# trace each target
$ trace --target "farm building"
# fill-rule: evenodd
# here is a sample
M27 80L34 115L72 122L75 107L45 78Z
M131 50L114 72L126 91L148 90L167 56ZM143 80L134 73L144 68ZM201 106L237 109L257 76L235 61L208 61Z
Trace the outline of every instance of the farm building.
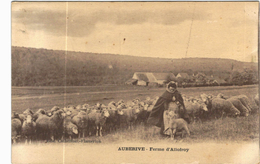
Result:
M143 72L135 72L132 78L125 83L128 84L136 85L147 86L154 86L163 85L168 82L171 81L176 81L176 77L171 73L161 73Z
M139 80L134 79L130 79L126 81L125 84L130 85L137 85L137 81Z
M176 78L180 78L187 79L190 77L187 73L178 73L176 76Z
M153 73L153 74L157 80L157 83L160 85L162 85L170 81L177 81L177 79L174 74L170 73Z
M215 76L213 83L216 83L218 85L224 85L228 83L223 79L216 77Z

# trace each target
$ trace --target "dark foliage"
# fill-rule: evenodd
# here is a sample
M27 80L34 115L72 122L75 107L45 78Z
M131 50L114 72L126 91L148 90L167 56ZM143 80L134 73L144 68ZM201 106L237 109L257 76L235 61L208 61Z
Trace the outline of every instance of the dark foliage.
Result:
M77 52L41 49L18 47L12 47L12 86L62 86L66 85L71 86L82 86L108 84L123 84L132 77L134 72L171 72L176 75L180 72L186 72L190 75L199 72L209 75L214 74L214 75L224 79L230 77L230 67L233 62L234 69L239 69L245 67L249 67L254 73L257 68L257 64L241 62L228 59L216 59L198 58L172 59L156 58L140 57L106 54L100 54Z

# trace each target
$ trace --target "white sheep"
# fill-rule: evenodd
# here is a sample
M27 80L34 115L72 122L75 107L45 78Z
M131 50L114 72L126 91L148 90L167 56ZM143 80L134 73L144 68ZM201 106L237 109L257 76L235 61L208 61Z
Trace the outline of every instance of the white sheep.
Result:
M43 114L46 115L47 113L45 110L40 108L38 111L33 114L33 121L36 121L38 119L39 115Z
M69 116L65 116L63 124L65 135L69 136L70 141L71 140L73 135L77 135L78 133L78 127L74 124L71 122L71 117Z
M45 138L43 139L49 139L49 138L54 141L54 140L57 136L57 132L61 129L62 129L62 126L64 117L63 112L62 110L57 110L59 111L55 111L51 117L49 117L45 115L41 114L36 121L36 131L38 136L41 136Z
M82 109L82 105L77 105L76 108L77 111L80 111Z
M86 112L82 111L81 110L78 114L72 117L71 122L76 125L77 125L79 131L78 136L79 139L82 136L84 139L85 137L86 132L87 134L88 121L88 117Z
M23 112L23 115L27 116L28 114L33 115L35 113L29 108L27 109Z
M16 141L19 135L20 135L22 124L20 120L21 119L15 118L14 117L11 121L11 124L12 128L11 126L12 134L11 132L12 138L12 143L16 143Z
M99 112L97 112L93 111L88 114L88 130L89 128L88 132L90 132L92 127L95 127L96 131L96 136L102 136L102 129L106 122L106 119L110 116L108 110L104 109Z
M202 94L201 97L203 101L204 102L206 103L209 110L209 116L214 117L218 117L223 116L224 113L228 115L235 116L239 116L240 114L240 112L231 102L221 98L209 96L205 95L207 94Z
M36 133L36 124L33 120L33 119L32 115L28 114L26 117L26 120L23 122L22 127L21 133L24 138L25 136L25 143L29 142L30 143L31 143L33 138Z
M185 106L187 113L192 120L193 122L196 118L199 119L200 119L200 118L204 112L208 112L208 111L207 107L205 103L198 101L200 100L187 101L188 100L184 101Z
M60 109L60 107L56 106L55 106L50 110L53 115L53 111L54 112Z
M180 118L177 119L171 118L169 122L169 126L168 128L164 130L164 134L170 134L171 138L171 140L174 140L174 135L175 137L176 132L181 131L182 133L182 138L184 134L185 131L188 135L189 137L190 135L190 133L187 122L184 119Z
M133 127L136 122L138 115L140 111L139 107L140 106L136 105L135 106L122 109L123 115L120 115L119 119L120 123L120 126L124 126L128 127L128 129L134 128Z

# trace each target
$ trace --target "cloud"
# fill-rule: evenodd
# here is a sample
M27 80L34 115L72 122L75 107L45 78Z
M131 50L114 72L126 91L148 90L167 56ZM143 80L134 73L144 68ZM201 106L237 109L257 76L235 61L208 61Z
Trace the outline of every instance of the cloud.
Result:
M54 35L65 35L66 33L66 12L64 11L41 10L30 10L22 9L24 10L13 11L12 14L12 23L19 24L20 24L26 27L27 28L23 30L26 31L32 31L30 30L36 31L38 30L48 32Z
M248 3L208 2L202 3L196 2L150 3L146 2L140 3L98 2L89 2L85 3L77 2L70 3L64 2L59 3L55 2L30 3L12 2L12 45L19 46L43 48L78 51L104 53L125 54L139 56L162 56L170 58L191 57L214 57L231 58L245 61L253 59L257 53L251 54L257 47L258 3ZM245 54L249 54L248 58Z
M146 23L166 25L176 25L184 21L193 19L202 20L207 19L208 15L203 11L198 11L194 13L186 8L187 9L163 10L112 10L98 10L90 12L81 9L77 10L74 9L68 10L67 28L68 36L77 37L82 37L90 35L96 28L96 23L110 23L116 25L133 25ZM44 31L53 35L66 35L66 10L35 10L31 9L25 9L13 11L13 23L19 23L24 24L28 29L26 30L40 30Z

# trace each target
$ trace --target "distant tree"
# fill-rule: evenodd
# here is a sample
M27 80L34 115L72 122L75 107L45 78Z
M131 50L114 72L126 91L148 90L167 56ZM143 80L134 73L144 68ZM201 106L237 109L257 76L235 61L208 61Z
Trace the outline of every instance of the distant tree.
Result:
M256 75L253 71L252 69L245 68L243 72L242 71L241 75L243 82L243 84L252 84L256 83L257 79Z
M110 84L124 84L124 82L131 78L134 72L169 72L169 70L176 75L180 72L185 72L190 75L195 74L195 75L199 72L209 75L213 72L215 77L217 76L223 79L229 79L226 77L230 77L230 69L232 61L235 67L242 67L241 63L224 59L219 60L211 59L173 59L171 60L159 58L154 58L136 57L120 55L106 54L100 54L77 52L67 52L63 51L42 49L19 47L12 46L12 86L43 86L54 85L58 86L71 85L87 85ZM257 82L257 68L251 63L247 63L248 66L252 65L253 66L252 70L245 70L242 74L243 83L248 84ZM197 82L201 84L205 81L205 77L202 75L195 80L193 78L185 79L180 80L186 82ZM237 82L236 75L233 80Z
M190 76L188 79L188 83L194 83L196 79L195 78L194 76Z
M213 70L210 70L208 73L208 75L211 75L209 76L213 75Z
M184 81L184 79L182 77L178 77L177 80L177 82L180 86Z
M234 85L242 85L243 83L243 78L240 72L236 71L233 71L230 78L230 83L232 83Z
M206 84L207 80L206 75L202 73L198 73L196 76L197 81L203 84Z
M188 75L193 75L193 70L191 69L189 69L186 71Z

